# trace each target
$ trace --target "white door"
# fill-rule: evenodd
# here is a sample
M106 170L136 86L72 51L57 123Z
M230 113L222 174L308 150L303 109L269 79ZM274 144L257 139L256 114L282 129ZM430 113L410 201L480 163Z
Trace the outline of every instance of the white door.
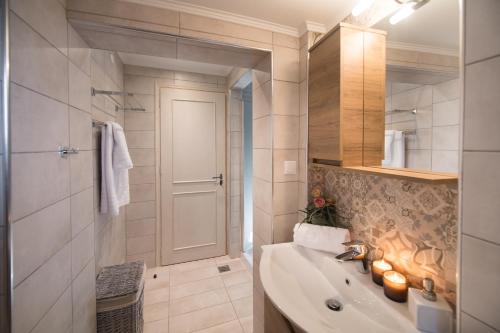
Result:
M162 264L166 265L224 255L226 251L225 194L225 94L218 93L169 88L161 88L161 182L162 242L161 246L162 256ZM224 178L221 183L220 175Z

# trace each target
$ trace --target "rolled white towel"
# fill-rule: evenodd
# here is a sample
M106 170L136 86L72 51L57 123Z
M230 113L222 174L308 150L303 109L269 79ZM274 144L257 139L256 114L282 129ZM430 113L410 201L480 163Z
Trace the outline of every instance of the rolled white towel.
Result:
M317 250L339 254L345 252L345 247L342 243L350 241L350 234L348 229L315 225L304 223L297 223L294 228L294 243L306 247Z

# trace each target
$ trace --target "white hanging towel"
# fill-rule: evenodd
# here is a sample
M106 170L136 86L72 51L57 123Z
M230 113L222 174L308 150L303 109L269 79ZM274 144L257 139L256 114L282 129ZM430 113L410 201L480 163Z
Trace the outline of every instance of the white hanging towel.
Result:
M392 154L393 146L395 131L393 130L386 130L385 133L385 142L384 159L382 162L382 166L385 166L390 167L392 163Z
M128 204L130 201L128 172L133 166L129 153L122 127L118 124L113 122L106 122L102 129L101 150L101 205L100 209L101 213L116 216L119 214L119 207Z
M400 131L395 131L393 143L392 148L392 158L391 167L402 168L406 167L405 166L405 136L404 132Z

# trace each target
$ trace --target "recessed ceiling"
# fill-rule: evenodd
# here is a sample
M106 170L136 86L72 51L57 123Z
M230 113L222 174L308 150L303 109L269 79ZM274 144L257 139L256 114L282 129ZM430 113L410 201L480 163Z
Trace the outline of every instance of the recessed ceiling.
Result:
M296 28L300 27L306 20L324 24L329 27L338 23L349 14L358 0L181 0L177 0L178 3L187 3L202 6L268 21Z
M215 64L204 63L171 58L160 57L129 53L119 52L119 56L124 64L138 66L154 68L160 69L181 71L188 72L211 75L222 76L226 77L232 71L233 67Z
M458 50L459 46L459 7L458 0L431 0L407 18L394 25L390 25L388 17L374 26L376 28L388 31L388 40L395 42L410 43L449 49Z

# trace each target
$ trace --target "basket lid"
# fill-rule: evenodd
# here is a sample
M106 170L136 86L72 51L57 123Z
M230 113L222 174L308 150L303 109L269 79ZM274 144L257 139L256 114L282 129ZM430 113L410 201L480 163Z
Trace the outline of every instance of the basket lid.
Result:
M97 302L117 298L128 295L135 295L138 291L142 291L143 281L144 277L145 265L143 261L136 261L119 265L104 267L97 277L96 284L96 296Z

